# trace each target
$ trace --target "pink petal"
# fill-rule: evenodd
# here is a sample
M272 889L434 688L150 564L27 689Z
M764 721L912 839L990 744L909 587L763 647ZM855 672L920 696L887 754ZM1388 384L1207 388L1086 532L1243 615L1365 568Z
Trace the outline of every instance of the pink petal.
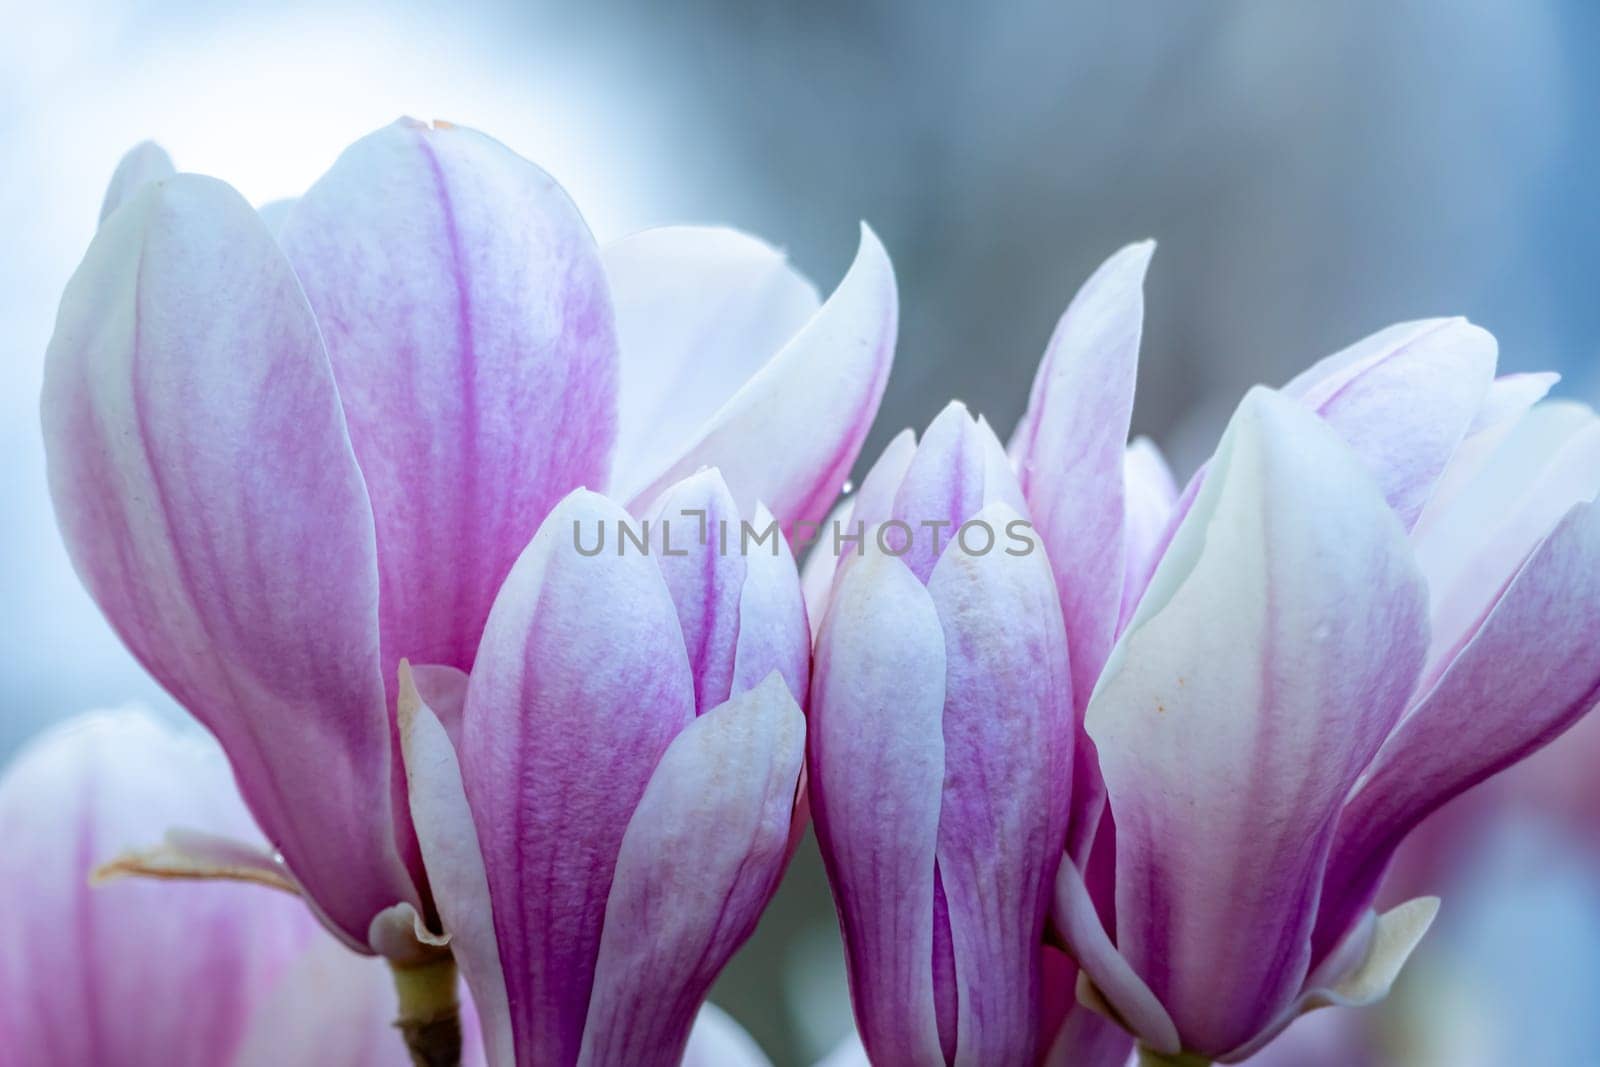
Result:
M1445 506L1431 512L1414 533L1417 553L1431 590L1433 625L1428 677L1433 680L1474 633L1513 575L1562 516L1577 502L1594 499L1600 488L1600 421L1590 409L1573 403L1540 404L1521 421Z
M918 449L918 439L912 429L904 429L893 438L874 463L849 501L851 505L847 524L851 533L858 523L870 528L891 517L896 499ZM964 406L952 401L935 421L941 418L954 418L951 411L964 411Z
M1180 504L1173 477L1162 454L1151 440L1141 437L1130 443L1124 458L1125 503L1123 587L1118 626L1119 635L1129 622L1176 528L1175 521ZM1094 746L1080 722L1075 753L1074 795L1067 848L1070 863L1086 864L1104 819L1106 793ZM1198 493L1199 477L1189 486L1193 493ZM1194 498L1188 496L1184 511Z
M1124 458L1125 516L1124 520L1125 546L1124 571L1120 618L1123 622L1130 619L1160 557L1177 498L1177 491L1172 474L1157 446L1147 438L1141 437L1130 443Z
M1561 379L1557 372L1529 372L1502 375L1494 379L1489 388L1469 430L1469 438L1483 435L1497 428L1508 428L1527 413L1533 406L1546 397L1549 391Z
M790 824L804 750L805 720L781 678L773 673L765 682L701 716L675 739L662 758L627 828L605 912L605 924L584 1036L583 1062L674 1065L681 1058L695 1014L720 969L752 932L785 867Z
M1040 945L1056 867L1060 863L1071 783L1074 718L1065 635L1051 571L1041 552L1015 557L998 550L980 555L957 550L943 555L926 586L939 615L947 652L943 723L944 775L937 848L938 868L949 910L958 996L957 1061L976 1064L1026 1062L1033 1058L1040 983ZM999 530L1018 516L1008 506L997 503L977 515Z
M814 543L802 574L802 583L808 583L807 606L813 630L820 626L835 587L849 565L864 554L866 544L879 524L892 517L896 496L917 451L917 440L913 430L905 429L895 436L873 464L856 492L842 501L819 530L804 528L796 532L802 537L815 533Z
M732 689L737 648L741 632L741 598L747 575L747 555L739 549L740 514L718 471L708 469L666 490L649 521L648 539L676 609L695 686L695 708L702 713L728 700Z
M385 673L391 690L399 657L469 669L495 592L551 507L575 486L602 484L614 439L617 356L611 310L598 250L580 215L563 190L543 171L479 132L402 120L353 144L288 213L281 239L320 322L377 522Z
M962 527L990 502L1004 502L1018 512L1026 510L1018 486L996 438L985 422L973 418L959 401L950 402L928 428L906 468L893 498L892 520L901 525L884 531L881 546L898 555L910 570L926 584L938 560L958 538ZM981 549L988 537L980 528L971 532L973 546ZM996 544L1004 543L1005 530L991 527Z
M408 1067L412 1062L394 1022L396 1007L394 981L389 968L380 961L353 955L331 940L321 939L294 962L253 1017L240 1050L227 1067L281 1067L286 1064L317 1064L332 1067ZM462 1067L479 1067L485 1062L473 1007L469 999L462 1004L463 1047L461 1061Z
M1283 388L1284 395L1306 404L1328 421L1372 469L1388 501L1408 528L1416 522L1451 457L1474 424L1493 379L1498 348L1492 335L1461 318L1399 324L1380 332L1314 365Z
M432 664L406 664L402 667L402 674L409 668L418 697L435 715L447 733L452 745L459 747L469 676L457 668Z
M1380 915L1367 911L1360 926L1333 957L1326 959L1309 978L1305 992L1271 1024L1243 1046L1220 1057L1223 1062L1239 1062L1249 1059L1306 1012L1330 1006L1342 1007L1371 1005L1385 998L1400 971L1434 921L1439 905L1438 897L1412 899Z
M108 216L142 189L146 184L168 178L177 173L170 157L159 145L149 140L137 145L124 155L113 174L103 199L98 221L103 224Z
M327 940L300 899L271 889L218 882L164 882L126 877L91 887L90 871L121 853L156 840L173 824L257 842L261 840L233 786L227 762L209 737L171 730L136 710L80 716L29 744L0 780L0 916L0 1026L6 1063L85 1067L105 1063L139 1067L207 1067L228 1062L255 1013L292 959L312 941Z
M1600 701L1600 569L1600 502L1575 506L1515 576L1472 639L1389 739L1343 814L1329 864L1317 938L1319 956L1328 951L1371 902L1388 862L1403 838L1428 815L1460 793L1553 740Z
M740 626L734 665L732 692L737 693L754 687L774 669L780 672L796 702L805 708L810 686L811 632L799 579L787 540L778 535L771 549L750 545L746 559L746 576L739 603ZM765 531L777 521L763 506L758 508L754 520L755 529Z
M622 508L591 492L575 491L552 512L511 572L494 605L469 685L461 750L462 774L482 850L519 1063L570 1063L577 1057L600 941L605 904L625 829L658 761L674 736L695 716L693 683L674 607L654 557L634 552L582 556L575 543L582 528L584 545L598 523L613 537L617 523L629 521Z
M852 1029L820 1060L813 1067L871 1067L867 1054L858 1031Z
M1041 1060L1042 1067L1127 1067L1132 1058L1132 1042L1127 1033L1114 1023L1076 1004Z
M1526 416L1560 378L1558 374L1546 372L1502 375L1492 382L1466 436L1454 453L1413 529L1413 536L1421 542L1435 521L1449 515L1461 493L1473 485L1486 464L1495 456L1510 434L1521 426Z
M51 488L63 534L81 577L139 661L223 742L250 808L324 914L352 943L360 943L375 912L417 895L398 853L389 738L378 652L378 587L371 514L315 322L289 266L254 211L231 188L210 179L182 175L145 187L107 219L67 289L48 355L42 407Z
M1425 643L1425 591L1401 529L1356 456L1303 408L1260 388L1247 396L1223 440L1214 467L1102 678L1087 715L1116 819L1116 945L1172 1016L1186 1049L1214 1056L1248 1041L1297 994L1310 962L1309 938L1325 858L1341 802L1398 717L1416 679Z
M515 1062L507 987L496 937L494 912L482 852L462 781L460 763L454 741L432 707L419 693L410 667L401 664L398 706L399 725L408 785L409 803L441 925L448 934L450 949L476 1006L487 1062L493 1067L511 1067Z
M683 1058L682 1067L771 1067L770 1062L752 1038L738 1023L719 1008L708 1002L702 1006L695 1020Z
M1126 1067L1132 1054L1133 1039L1122 1027L1078 1003L1075 995L1079 969L1068 955L1049 944L1043 949L1044 977L1044 1010L1041 1015L1039 1067Z
M822 525L819 537L801 545L801 550L805 555L805 561L800 570L800 584L813 639L827 608L840 560L828 543L834 530L846 531L855 503L854 496L846 496L837 503ZM810 534L809 529L797 532L796 537Z
M703 467L718 466L729 485L742 514L753 514L757 502L765 503L788 529L798 522L815 522L826 516L861 447L877 409L892 361L897 321L897 296L889 258L872 232L864 226L856 259L836 290L803 328L703 425L657 477L632 497L636 510L654 500L664 488Z
M620 499L628 499L655 481L694 441L698 432L813 317L821 303L815 287L788 263L783 252L750 235L722 227L674 226L646 230L605 246L602 255L615 305L621 352L620 420L618 446L609 490Z
M932 972L934 869L944 765L942 726L945 670L944 639L934 604L914 574L897 560L872 552L842 575L818 637L812 687L808 773L818 841L838 908L857 1023L868 1051L887 1063L943 1063L935 1010Z
M1081 968L1080 985L1086 979L1141 1042L1157 1051L1170 1054L1180 1051L1181 1042L1175 1023L1161 1002L1116 947L1102 923L1081 871L1071 862L1062 862L1057 870L1053 916L1060 933Z
M293 207L297 201L293 199L280 199L261 204L258 208L258 213L271 232L276 236L281 235L285 223Z
M1155 243L1147 241L1125 247L1105 262L1076 294L1057 325L1037 372L1026 412L1010 445L1030 512L1054 572L1066 623L1076 706L1083 708L1113 642L1120 609L1125 553L1124 454L1132 408L1143 313L1143 283Z
M1281 391L1321 414L1366 462L1390 503L1408 528L1417 527L1440 493L1449 491L1457 459L1477 451L1491 435L1487 432L1538 386L1530 381L1497 388L1492 381L1497 352L1495 338L1462 319L1438 319L1396 324L1318 362L1286 385ZM1171 537L1193 503L1206 474L1206 465L1200 466L1176 502L1166 541Z

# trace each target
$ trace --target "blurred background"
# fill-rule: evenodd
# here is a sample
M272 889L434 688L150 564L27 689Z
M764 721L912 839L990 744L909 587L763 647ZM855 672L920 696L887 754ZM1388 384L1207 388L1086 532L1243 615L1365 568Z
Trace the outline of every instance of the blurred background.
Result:
M899 356L863 465L901 426L922 426L953 393L1006 432L1020 413L1043 342L1076 286L1108 253L1134 238L1157 238L1134 428L1155 438L1186 476L1250 383L1281 383L1310 361L1396 319L1464 313L1500 337L1502 370L1561 369L1559 394L1593 401L1600 393L1600 217L1591 200L1600 152L1600 7L1583 0L1303 4L1257 2L967 5L700 0L569 5L281 2L232 10L185 1L60 0L6 12L0 50L0 194L6 234L0 286L0 760L47 723L79 710L135 700L172 707L117 643L75 580L59 543L45 490L37 408L42 359L61 289L87 244L105 183L121 153L144 137L160 141L182 168L223 176L256 202L298 194L355 138L403 113L478 126L544 166L571 190L602 241L652 223L729 222L779 243L827 291L846 267L863 217L893 254L903 296ZM1457 813L1419 866L1426 889L1449 889L1441 923L1394 1005L1361 1019L1322 1022L1336 1063L1581 1063L1600 1042L1600 844L1589 825L1600 806L1600 729L1582 729ZM836 928L813 846L806 845L764 926L714 992L781 1064L811 1062L850 1026Z

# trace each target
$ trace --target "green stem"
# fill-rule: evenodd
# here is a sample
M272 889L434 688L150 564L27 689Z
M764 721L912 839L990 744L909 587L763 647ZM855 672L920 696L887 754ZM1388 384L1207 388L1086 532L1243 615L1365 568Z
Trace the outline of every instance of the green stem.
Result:
M456 984L456 966L451 955L444 954L418 964L406 965L391 963L400 1011L394 1024L402 1033L414 1067L460 1067L462 1040Z
M1210 1067L1212 1061L1201 1056L1182 1052L1172 1055L1164 1054L1140 1045L1138 1049L1138 1060L1140 1067Z

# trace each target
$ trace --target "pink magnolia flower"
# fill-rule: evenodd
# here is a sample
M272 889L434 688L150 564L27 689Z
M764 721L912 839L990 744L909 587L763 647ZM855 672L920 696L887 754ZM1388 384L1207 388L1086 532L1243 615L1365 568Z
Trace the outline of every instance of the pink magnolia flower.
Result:
M1029 778L1016 803L1069 822L1068 854L1087 856L1105 799L1092 744L1081 728L1086 699L1123 618L1130 613L1160 552L1176 493L1161 456L1147 440L1125 447L1142 315L1142 280L1153 246L1147 242L1118 252L1077 295L1052 338L1008 460L985 425L948 410L931 428L920 450L908 431L891 443L857 492L838 507L829 525L852 533L897 516L920 530L904 563L925 579L934 542L923 522L972 517L978 499L1005 500L1016 518L1030 519L1039 548L1034 562L1055 589L1058 608L1024 613L1000 598L987 605L993 627L1011 630L1019 648L1049 644L1048 667L1013 665L1053 687L1044 717L1056 722L1065 706L1070 716L1037 752L991 745L993 760L1034 761L1037 772L1066 751L1074 766ZM852 881L872 886L870 866L850 872L847 859L831 859L828 835L877 834L872 815L827 830L816 798L819 841L829 862L847 940L862 946L849 952L858 1022L869 1049L876 1039L889 1057L937 1064L951 1057L949 1034L956 1033L954 1059L964 1062L1025 1062L1033 1050L1049 1063L1121 1065L1131 1052L1129 1038L1071 998L1076 966L1053 949L1010 952L1008 971L961 979L1012 990L1018 1009L1004 1018L1008 1044L994 1038L998 1016L989 1016L988 1047L964 1046L949 1006L961 998L944 993L944 1043L919 1045L873 1035L887 1017L915 1031L924 1021L886 995L873 1005L860 971L917 968L915 954L880 966L894 938L921 937L920 926L890 934L886 923L920 924L921 896L909 891L898 908L893 889L882 890L881 912L874 917L853 901ZM826 616L856 563L854 552L836 553L827 529L807 564L805 581L814 624ZM881 710L852 700L863 744L886 745L890 728L899 744L938 742L917 733L897 701ZM1014 873L1025 884L1040 866L1053 878L1057 858L1041 859L1030 851L1038 842L1024 836L1011 841L990 831L1007 857L1013 847L1026 856ZM846 758L837 758L838 776L859 775L855 789L870 789L880 773L851 768ZM813 765L826 718L820 684L813 733ZM902 609L893 609L870 624L903 630ZM818 673L824 668L829 638L818 634ZM907 870L920 878L921 855L906 852ZM907 796L928 797L925 783L903 785ZM903 678L882 683L891 691L913 683ZM824 792L814 765L811 778L817 797ZM932 813L944 835L936 794ZM854 862L867 865L867 854L857 848ZM991 778L1011 782L1014 771ZM973 498L977 486L992 497ZM899 573L880 561L879 572Z
M143 712L128 710L80 716L32 742L0 778L0 831L8 844L0 859L0 1032L5 1038L5 1062L63 1067L275 1067L285 1063L348 1067L405 1067L412 1061L395 1032L393 980L387 969L328 938L300 901L279 890L225 883L92 877L124 853L169 831L195 849L223 841L260 842L222 753L209 738L164 726ZM734 1021L708 1004L695 1021L685 1067L765 1066L766 1058ZM474 1067L485 1062L469 1000L462 1063Z
M1396 725L1416 681L1426 644L1426 590L1403 530L1359 461L1315 414L1280 396L1257 389L1242 403L1187 519L1165 555L1102 675L1086 712L1115 826L1110 931L1075 864L1061 864L1057 923L1094 989L1148 1048L1240 1059L1307 1005L1379 996L1433 915L1432 899L1405 904L1313 967L1312 934L1334 828L1346 798Z
M1311 1004L1379 998L1432 915L1432 902L1413 902L1380 919L1370 905L1396 843L1437 806L1550 740L1596 702L1600 664L1581 636L1595 631L1600 443L1592 414L1570 405L1536 405L1553 375L1494 376L1494 339L1461 319L1408 323L1382 332L1318 364L1282 392L1251 396L1222 452L1179 494L1153 445L1127 442L1150 244L1115 254L1076 295L1053 335L1010 452L1061 602L1077 729L1066 857L1058 876L1051 937L1062 937L1083 967L1081 998L1135 1031L1150 1049L1242 1058ZM1120 1063L1128 1045L1078 1009L1054 1005L1047 980L1043 1048L1049 1063ZM819 615L856 565L821 551L808 563L808 600ZM872 477L835 518L885 512ZM1238 463L1231 492L1211 487L1226 454ZM907 464L908 438L892 444L880 466ZM923 1047L920 1062L951 1056Z
M908 432L894 440L863 482L845 528L864 537L859 550L845 546L817 638L808 768L812 812L839 913L857 1022L864 1047L876 1063L1029 1063L1037 1041L1041 976L1040 946L1055 868L1061 854L1071 784L1073 735L1067 645L1049 567L1032 539L1019 486L992 431L952 403L916 444Z
M124 711L81 716L33 742L0 779L0 831L8 845L0 857L0 1026L7 1063L86 1067L114 1064L124 1067L215 1067L310 1061L338 1067L400 1067L408 1060L392 1029L392 990L386 969L337 947L293 896L263 888L214 883L169 883L123 878L92 886L94 869L177 825L192 837L217 834L250 841L259 837L231 781L226 760L209 739L168 729L141 712ZM331 977L313 987L303 979L308 968ZM265 1036L270 1036L270 1058L261 1056Z
M652 231L600 250L561 187L536 167L474 131L402 121L355 143L305 196L266 222L223 182L171 172L157 149L136 150L114 178L102 226L66 291L48 355L42 407L52 493L68 548L85 583L135 656L223 742L250 809L319 914L353 947L406 953L405 915L435 911L408 807L394 724L400 659L465 671L474 665L490 607L513 563L553 504L576 486L609 487L639 509L685 473L716 464L746 515L760 498L784 521L820 518L860 446L888 374L895 327L895 290L886 255L865 228L856 262L825 305L773 248L731 231L687 227Z
M742 513L720 474L708 470L668 489L637 536L649 554L616 533L629 516L621 506L592 492L576 491L554 509L512 570L493 606L471 678L437 668L403 671L400 716L412 811L450 944L482 1017L490 1064L673 1064L682 1056L695 1013L720 968L751 933L790 856L804 746L809 657L808 627L792 558L775 529L762 545L740 545ZM765 532L772 518L760 508L750 526Z
M1401 324L1327 359L1276 394L1256 392L1243 405L1217 455L1161 519L1171 492L1159 469L1124 454L1145 259L1130 249L1113 258L1080 293L1058 328L1013 452L1062 596L1085 730L1078 763L1068 857L1058 876L1055 922L1087 975L1081 991L1157 1051L1235 1060L1250 1055L1308 1006L1379 998L1432 916L1432 901L1413 901L1380 918L1370 908L1394 849L1423 818L1452 797L1551 740L1597 702L1600 652L1583 638L1600 624L1600 517L1592 503L1600 476L1593 415L1568 405L1534 405L1553 379L1539 374L1494 379L1494 339L1460 319Z

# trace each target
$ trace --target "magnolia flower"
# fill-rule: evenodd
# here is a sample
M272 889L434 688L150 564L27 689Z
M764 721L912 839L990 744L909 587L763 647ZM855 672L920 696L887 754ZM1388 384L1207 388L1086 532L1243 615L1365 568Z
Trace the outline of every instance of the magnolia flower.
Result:
M1086 861L1104 805L1104 787L1082 721L1088 697L1123 620L1130 614L1159 554L1177 494L1164 462L1153 445L1141 439L1125 447L1142 317L1142 280L1154 245L1148 242L1128 247L1113 257L1075 297L1050 340L1026 413L1011 441L1009 456L1001 453L986 425L954 432L964 421L948 410L935 425L943 437L963 440L959 449L946 442L930 450L936 431L931 427L921 468L936 470L942 452L950 482L982 485L1031 522L1037 557L1054 581L1060 608L1026 620L1030 634L1058 612L1062 623L1051 659L1068 658L1050 682L1075 715L1036 758L1047 765L1058 743L1073 755L1074 768L1052 777L1052 788L1071 790L1067 853ZM824 617L855 557L826 542L835 529L851 534L904 510L896 496L917 447L909 431L891 443L857 494L840 504L806 566L805 585L814 624ZM1039 1051L1049 1063L1120 1065L1129 1055L1129 1040L1102 1020L1075 1005L1071 997L1073 963L1048 948L1043 962L1049 972L1065 969L1065 979L1047 981L1040 1013ZM907 561L925 574L935 537L954 532L920 529ZM1009 980L1025 990L1037 987L1040 961L1031 956ZM910 517L914 526L967 502L927 504L911 496L905 502L930 514ZM1021 1011L1008 1022L1018 1029L1014 1054L1030 1045L1020 1037ZM866 1009L858 992L857 1016ZM897 617L878 624L899 626Z
M112 877L120 854L168 831L194 849L219 840L260 841L218 747L200 734L169 729L141 711L82 715L32 742L0 779L0 831L8 845L0 857L0 1033L5 1035L5 1062L72 1067L275 1067L284 1063L348 1067L405 1067L412 1061L394 1034L393 981L385 968L338 945L292 896L257 886ZM738 1024L708 1003L697 1018L683 1063L687 1067L762 1067L768 1062ZM484 1063L476 1026L468 1025L462 1062L470 1067Z
M690 1024L716 973L752 931L788 860L804 746L809 634L794 565L780 536L740 551L741 511L720 475L710 470L668 489L633 542L617 536L629 516L621 506L592 492L574 492L551 513L509 574L491 612L471 679L441 668L402 670L400 718L412 809L444 927L482 1018L490 1064L672 1064L683 1055ZM771 520L762 510L750 525L764 531Z
M1180 497L1159 454L1147 441L1126 446L1142 317L1142 283L1153 246L1141 243L1114 255L1074 297L1052 338L1009 452L1061 603L1078 722L1066 859L1059 873L1054 925L1091 972L1080 983L1086 1002L1132 1026L1150 1048L1240 1057L1266 1041L1304 1007L1331 1000L1360 1001L1379 997L1432 912L1417 902L1380 921L1369 909L1393 848L1422 818L1455 795L1550 740L1596 702L1597 667L1580 636L1594 629L1595 522L1587 505L1600 485L1600 436L1592 415L1572 405L1538 405L1554 375L1494 376L1494 339L1460 319L1394 326L1322 362L1284 388L1284 399L1256 398L1248 405L1313 411L1340 438L1346 481L1377 486L1368 534L1394 523L1409 537L1397 565L1411 574L1382 605L1382 588L1356 583L1361 596L1329 606L1326 586L1304 602L1313 614L1375 603L1389 612L1424 588L1424 607L1407 617L1427 650L1409 670L1406 641L1382 642L1400 679L1376 756L1355 744L1328 781L1294 775L1311 754L1281 754L1272 771L1350 803L1296 808L1286 821L1269 790L1236 819L1209 818L1204 827L1227 838L1204 854L1207 874L1230 888L1189 902L1184 888L1200 875L1164 861L1187 853L1172 840L1123 842L1117 831L1118 788L1134 811L1143 792L1167 790L1166 778L1147 769L1108 791L1098 750L1104 734L1118 739L1113 763L1145 750L1140 717L1101 697L1103 727L1094 730L1087 713L1119 639L1128 644L1152 574L1180 532L1212 520L1190 516L1212 476L1207 464ZM1138 965L1167 981L1195 982L1178 1021L1125 959L1108 968L1124 923L1147 921L1164 932L1170 915L1121 918L1124 886L1152 877L1171 878L1177 901L1213 908L1193 921L1194 937L1227 944L1236 960L1254 959L1253 936L1283 946L1271 983L1219 979L1228 956L1170 976L1184 955L1153 933ZM1049 1063L1121 1063L1128 1046L1080 1011L1052 1003L1047 981L1044 1046ZM1295 842L1312 842L1311 859L1285 872L1261 871L1238 853L1250 835L1227 836L1253 818L1293 827ZM1251 609L1242 572L1230 593L1217 592L1209 614L1180 599L1194 613L1172 632L1202 635ZM819 616L852 564L819 549L807 566L808 601ZM1234 917L1236 882L1265 900L1320 899L1312 931L1304 914ZM1271 1020L1243 1024L1237 1047L1224 1047L1202 1030L1264 1006ZM883 491L871 478L834 516L849 528ZM1186 683L1217 672L1198 639L1190 639ZM1243 676L1234 696L1216 701L1270 720ZM1517 669L1531 657L1510 650L1536 633L1562 637L1540 644L1531 674ZM1262 773L1252 765L1230 767L1218 781L1247 780ZM1254 659L1230 653L1237 667L1271 668L1259 650ZM1315 651L1332 654L1314 629L1297 635ZM1185 782L1206 781L1178 762L1167 773ZM1228 755L1241 760L1253 747L1236 737ZM1072 968L1046 949L1047 970ZM1273 610L1294 605L1287 583ZM894 442L888 454L911 451L910 439ZM1186 825L1196 842L1213 839ZM1121 999L1095 986L1115 984ZM1336 488L1317 500L1341 500Z
M1037 1040L1041 975L1040 945L1054 871L1061 853L1071 780L1073 732L1067 645L1049 567L1031 536L1019 487L991 430L953 403L916 444L908 431L893 442L863 482L846 526L864 542L844 551L817 639L808 769L812 813L838 909L860 1038L875 1063L1029 1063Z
M1377 917L1368 908L1394 848L1415 823L1445 800L1554 735L1593 705L1600 682L1600 655L1578 638L1600 622L1600 513L1586 503L1573 508L1491 597L1467 637L1430 654L1428 559L1411 544L1393 492L1325 421L1294 400L1259 389L1246 398L1098 683L1086 714L1114 819L1113 920L1106 926L1077 867L1062 864L1057 919L1097 997L1153 1051L1233 1061L1248 1057L1304 1010L1326 1003L1364 1003L1380 997L1431 920L1436 901L1421 898Z
M856 262L825 305L772 248L729 230L658 229L600 250L564 191L536 167L472 130L401 121L358 142L272 228L224 183L171 171L158 150L143 148L118 169L102 226L66 291L48 354L42 406L52 494L72 560L132 653L223 742L251 811L320 916L353 948L409 954L407 915L436 912L408 807L393 718L401 658L460 671L472 668L491 605L513 563L554 503L576 486L608 487L639 510L684 474L715 464L746 515L760 498L784 521L820 518L859 448L886 380L895 332L895 289L885 253L865 228ZM580 764L580 752L540 756Z
M1011 451L1062 598L1081 723L1067 857L1060 870L1055 921L1089 971L1088 1000L1102 995L1152 1048L1238 1057L1270 1038L1299 1008L1328 999L1365 1000L1379 997L1431 912L1419 903L1380 923L1369 909L1393 849L1412 827L1453 796L1547 742L1595 703L1600 666L1580 636L1595 629L1596 518L1587 504L1600 486L1600 436L1592 415L1571 405L1536 405L1554 375L1495 376L1494 338L1463 320L1432 320L1391 327L1327 359L1284 387L1283 396L1333 430L1408 539L1401 563L1425 591L1421 616L1378 641L1403 679L1377 754L1335 773L1334 753L1278 750L1282 765L1265 765L1270 742L1255 736L1289 716L1245 683L1220 688L1202 730L1232 746L1218 750L1214 781L1248 781L1283 773L1276 801L1267 782L1237 807L1220 808L1199 750L1174 754L1171 767L1152 768L1168 718L1151 710L1179 705L1167 691L1146 706L1115 685L1104 667L1118 639L1129 678L1164 669L1194 707L1196 678L1219 676L1206 640L1260 607L1245 597L1247 568L1203 607L1200 595L1152 601L1144 591L1158 562L1175 584L1192 561L1169 562L1178 538L1200 539L1215 558L1229 549L1219 527L1215 547L1193 513L1216 475L1208 463L1179 498L1157 452L1140 442L1125 451L1150 245L1134 245L1112 257L1077 294L1054 333ZM1279 640L1268 654L1259 642L1297 603L1314 612L1396 611L1370 573L1344 601L1325 599L1336 571L1314 552L1303 560L1325 580L1315 597L1259 575L1270 560L1248 560L1271 592L1272 613L1224 659L1267 676L1297 654ZM1135 659L1137 621L1182 610L1168 621L1171 661L1150 668ZM1155 831L1142 806L1147 795L1178 808L1190 797L1204 823ZM1251 837L1252 818L1283 828L1304 862L1273 871L1266 836ZM1144 921L1154 929L1132 949L1133 977L1106 963L1105 942ZM1306 805L1297 790L1315 787L1307 761L1332 774L1317 787L1349 804ZM1255 961L1278 952L1268 983L1226 970L1228 960ZM1315 628L1293 635L1324 665L1337 652ZM1321 496L1317 522L1345 492L1331 487ZM1251 915L1251 894L1288 911ZM1403 660L1418 639L1425 649L1413 670ZM1139 813L1140 824L1124 832L1121 807ZM1135 904L1183 911L1125 915ZM1101 770L1124 767L1110 791ZM1293 511L1286 493L1271 515ZM1256 397L1250 411L1283 403ZM1104 709L1097 731L1090 696ZM1371 648L1347 654L1371 662Z
M170 730L139 711L83 715L33 742L0 779L0 832L7 845L0 857L0 1024L6 1063L70 1066L231 1067L303 1062L342 1067L401 1067L408 1059L393 1035L390 979L386 970L337 946L293 897L261 887L119 879L92 886L95 868L177 824L191 837L217 834L250 841L258 836L234 788L223 754L206 738ZM309 984L308 971L328 978Z

